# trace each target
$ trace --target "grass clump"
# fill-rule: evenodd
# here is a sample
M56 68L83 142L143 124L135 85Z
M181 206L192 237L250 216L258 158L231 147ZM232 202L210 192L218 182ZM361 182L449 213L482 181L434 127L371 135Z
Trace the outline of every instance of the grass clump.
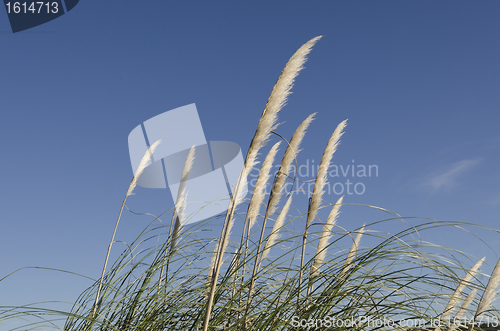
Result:
M485 317L498 318L491 306L500 278L499 261L486 286L477 279L482 259L470 268L464 267L462 258L469 260L466 254L443 248L444 254L426 253L427 246L417 239L422 232L458 225L429 219L394 234L377 231L377 226L384 222L399 222L402 218L389 212L389 218L349 230L338 226L340 211L345 203L342 196L335 204L324 204L323 195L329 168L346 126L346 121L340 122L327 143L322 157L311 198L304 213L291 212L293 192L288 192L285 203L281 203L286 181L292 181L291 165L297 158L302 140L315 115L307 116L287 144L277 175L273 179L270 173L281 143L275 143L264 159L254 189L248 201L243 195L247 175L257 164L258 156L277 126L277 114L285 104L295 79L313 46L321 37L309 41L292 56L275 85L264 110L253 138L239 179L225 215L184 226L185 191L180 189L168 231L156 225L157 217L119 257L108 270L109 254L127 197L131 194L140 172L136 173L124 200L107 253L101 277L78 298L71 311L67 313L36 309L29 313L65 316L64 331L119 330L304 330L308 329L351 330L451 330L479 328ZM182 175L181 186L189 177L189 170L197 151L192 148ZM13 318L27 309L0 310L0 319ZM470 319L462 326L452 323L465 317ZM152 152L148 150L141 164L146 165ZM242 234L232 235L233 228L238 228ZM271 187L270 194L265 193L266 187ZM371 242L370 246L363 245L363 241Z

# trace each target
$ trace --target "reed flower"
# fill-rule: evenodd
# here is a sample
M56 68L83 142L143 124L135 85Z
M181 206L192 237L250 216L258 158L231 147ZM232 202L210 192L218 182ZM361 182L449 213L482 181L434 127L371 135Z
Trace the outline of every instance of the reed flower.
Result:
M114 230L107 252L96 296L94 304L92 313L92 317L95 317L97 307L104 278L104 276L108 261L113 242L116 234L117 229L127 198L132 195L138 179L148 165L152 163L151 159L156 148L161 142L161 140L158 140L151 145L146 152L142 158L136 170L125 197L120 210L118 218L116 222Z
M468 308L476 297L477 291L476 289L472 289L471 291L464 302L455 316L453 322L451 322L450 331L453 331L458 329L458 324L465 314L467 312Z
M482 298L478 306L478 308L474 317L474 320L482 314L486 312L490 309L491 304L496 294L496 290L500 281L500 259L499 259L491 275L485 290Z
M286 179L290 172L292 162L296 159L299 152L300 152L299 148L307 129L317 113L313 113L306 118L297 128L292 137L289 144L286 149L275 181L272 188L267 210L266 211L266 215L270 215L274 214L283 193L282 189Z
M195 156L195 145L190 150L186 159L181 177L181 179L175 204L175 211L174 215L175 223L174 228L172 234L171 247L171 251L173 251L177 245L180 229L182 225L185 220L185 210L187 202L187 194L186 187L192 167L194 162Z
M247 215L248 221L249 219L248 232L249 232L255 223L261 206L265 196L265 189L269 180L270 176L270 172L272 168L275 157L279 146L281 142L277 142L271 149L265 159L260 170L258 177L256 181L252 196L249 205Z
M280 232L283 226L284 222L289 210L292 200L292 196L291 194L284 206L277 218L274 224L270 234L267 240L263 250L261 259L259 264L268 256L270 249L280 237Z
M344 264L344 268L341 273L341 274L345 274L350 268L352 266L352 262L356 256L360 241L362 236L365 231L365 226L364 224L360 230L359 230L353 243L348 254Z
M320 267L324 262L325 257L327 252L327 247L332 234L331 232L334 225L339 214L340 207L343 201L343 196L338 199L338 200L332 208L330 213L324 225L322 230L321 235L315 257L314 262L311 268L311 276L317 276Z
M343 131L346 126L347 120L342 121L334 131L329 140L323 154L318 170L316 178L312 196L310 206L307 217L306 226L306 232L313 220L316 216L324 193L324 187L327 181L327 176L328 170L330 166L333 155L337 149L340 142L340 139L344 133Z
M133 190L135 189L137 182L137 181L147 166L151 164L152 162L151 160L154 152L157 147L161 142L161 140L158 140L150 146L142 158L136 170L133 178L129 186L126 196L127 197L133 194Z
M307 56L314 45L322 36L318 36L310 40L297 50L287 63L272 90L260 119L258 126L249 148L245 162L246 173L249 173L256 163L257 156L259 151L266 143L271 133L277 126L276 122L278 113L286 103L288 97L291 92L295 79L299 73L304 68L303 66L307 59Z
M441 317L442 320L446 320L454 311L459 300L461 294L465 288L470 282L477 273L479 268L486 258L484 257L476 263L467 273L462 280L456 289L446 307Z
M331 136L323 153L320 163L315 181L313 192L309 206L307 215L306 224L303 235L302 242L302 248L300 266L301 269L299 279L299 284L302 284L302 279L303 273L302 269L304 265L305 251L307 240L307 236L310 225L316 216L324 193L324 187L327 181L327 174L333 155L337 148L346 125L347 120L343 120L336 128ZM299 295L299 300L300 298L300 292Z

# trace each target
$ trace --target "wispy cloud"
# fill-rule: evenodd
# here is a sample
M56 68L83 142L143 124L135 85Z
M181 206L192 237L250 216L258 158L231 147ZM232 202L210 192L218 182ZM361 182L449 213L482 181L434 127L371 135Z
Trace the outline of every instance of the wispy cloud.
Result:
M436 174L432 175L424 184L424 186L431 187L434 192L442 190L449 190L457 186L461 177L468 171L472 169L481 163L481 159L466 159L455 163L450 166L443 172Z

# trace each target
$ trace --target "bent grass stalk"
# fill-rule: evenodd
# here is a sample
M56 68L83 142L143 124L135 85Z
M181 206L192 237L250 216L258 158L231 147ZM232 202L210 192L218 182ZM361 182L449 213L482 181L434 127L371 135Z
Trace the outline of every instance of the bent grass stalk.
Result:
M283 193L283 186L287 177L289 176L292 162L296 159L300 151L299 149L307 129L313 120L317 113L313 113L306 118L296 129L286 149L279 168L276 179L271 190L271 194L266 212L266 217L275 213L278 204Z
M338 200L332 208L322 230L313 264L312 264L310 273L311 279L308 291L309 296L313 289L313 280L317 277L319 273L319 269L324 262L327 251L327 247L330 239L332 235L332 229L336 222L337 218L339 214L340 207L343 201L343 196L338 199Z
M305 251L307 240L307 236L310 225L316 216L324 193L324 186L326 185L327 177L327 172L330 166L331 160L340 142L347 120L343 120L336 128L330 138L325 149L320 163L315 181L312 197L308 210L306 223L303 235L300 267L299 288L302 286L303 271L305 255ZM297 304L300 305L300 291L298 291Z
M108 248L101 276L97 292L92 313L92 318L96 317L95 316L101 290L105 272L113 242L116 234L117 229L127 198L132 195L137 183L138 179L145 169L151 162L152 157L155 149L161 142L161 140L158 140L150 146L146 152L141 160L129 186L127 193L122 203L118 218L116 222L112 237Z
M186 158L182 173L177 196L171 221L168 237L171 238L170 251L172 253L176 247L181 225L184 221L185 215L185 210L187 199L186 184L194 162L195 156L195 146L192 146ZM168 250L165 248L165 259L164 257L166 267L161 268L161 270L158 287L160 291L164 270L166 268L165 275L165 282L168 282L168 272L169 260L167 257ZM173 234L172 231L172 226L173 228Z

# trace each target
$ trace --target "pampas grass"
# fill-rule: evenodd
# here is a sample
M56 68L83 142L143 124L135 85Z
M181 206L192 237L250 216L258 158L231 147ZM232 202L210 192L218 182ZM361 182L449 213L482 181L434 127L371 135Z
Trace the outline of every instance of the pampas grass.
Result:
M242 181L244 181L244 177L249 174L257 162L256 159L259 151L267 142L272 131L277 127L276 123L278 113L285 104L296 77L303 68L306 58L313 46L320 38L321 38L320 36L310 40L305 44L292 56L283 70L273 89L260 119L259 123L249 148L245 162L238 181L235 197L231 197L220 241L220 249L217 253L217 260L215 265L214 274L207 306L207 313L204 320L203 331L207 330L212 307L213 298L220 268L221 261L224 253L224 249L229 239L229 235L234 221L233 217L234 211L241 200Z
M186 186L193 164L195 157L195 145L190 150L187 157L184 165L175 205L175 224L173 233L172 246L172 250L175 249L181 225L185 220L185 210L187 201L187 197Z
M212 280L215 268L215 264L218 256L218 252L220 251L220 242L217 242L217 243L211 256L211 259L209 264L207 278L206 282L207 286L207 289L211 286L212 282ZM208 291L207 294L208 296Z
M315 181L313 192L309 206L305 228L303 235L301 258L301 273L299 282L302 283L302 268L304 264L305 253L305 249L307 241L307 236L310 225L316 216L324 193L324 187L327 181L327 174L333 155L337 149L342 135L347 122L347 120L343 120L336 128L330 138L322 156Z
M248 225L248 234L256 222L256 221L261 206L265 196L265 189L269 180L270 174L278 148L281 142L277 142L271 149L265 159L263 163L256 182L252 196L250 201L247 213Z
M246 174L250 173L251 169L255 166L258 153L262 147L266 144L272 130L276 129L276 124L278 112L282 109L285 104L293 86L295 79L299 73L304 68L303 66L307 59L307 56L310 52L315 44L322 36L318 36L310 40L298 49L290 59L283 70L272 90L260 119L257 129L250 145L245 162Z
M107 252L97 292L93 310L92 317L96 316L95 315L99 298L104 276L108 261L113 242L115 237L118 226L127 198L132 195L135 188L138 180L140 176L148 165L151 164L154 151L161 142L161 140L158 140L151 145L146 152L142 158L138 166L132 179L121 207L115 226L113 233Z
M195 158L195 146L192 146L186 158L180 182L171 222L169 232L169 237L172 237L169 249L171 253L174 251L177 245L182 223L185 221L185 211L187 200L186 186ZM166 261L165 266L161 268L160 278L158 286L161 287L162 280L164 276L164 270L166 267L165 276L166 279L168 276L169 259L167 258L168 252L166 248L164 260Z
M346 259L344 263L344 267L341 273L342 275L346 273L353 265L352 264L357 254L357 253L361 239L362 236L365 231L365 223L360 230L359 230L349 251Z
M465 315L468 310L469 307L475 298L477 294L477 290L475 288L471 290L471 291L467 297L457 313L454 318L454 320L451 326L450 327L450 331L453 331L458 329L458 325L460 321Z
M276 220L262 252L262 255L259 262L259 267L263 260L267 258L271 248L276 242L280 237L280 232L284 224L285 219L287 216L291 205L293 194L288 199Z
M315 183L308 213L306 225L306 232L309 227L316 216L324 193L324 187L327 181L327 173L330 166L333 155L335 153L340 142L340 139L344 133L344 129L347 123L347 120L343 120L336 128L330 138L322 156L315 181Z
M290 172L291 164L298 156L300 146L307 129L313 120L317 113L313 113L306 118L298 127L294 133L286 149L275 181L272 188L266 213L266 217L275 213L278 204L283 193L283 186Z
M152 144L148 149L142 158L138 166L132 179L125 197L126 198L133 194L133 190L135 189L137 182L137 181L145 169L150 163L151 165L151 160L154 152L157 147L161 142L161 140L158 140Z
M484 257L476 263L466 274L460 283L457 287L446 307L441 317L442 320L446 320L454 311L461 295L465 288L471 281L474 278L485 259Z
M247 235L247 240L245 241L244 254L245 258L247 255L248 243L248 239L250 235L252 229L257 219L259 212L261 206L266 194L265 190L270 177L270 172L273 166L273 163L279 146L282 142L277 142L271 149L265 159L260 170L253 192L249 205L247 212L244 228L241 239L241 246L243 246L245 235L245 230ZM245 269L243 269L243 274L245 273Z
M344 197L342 195L338 200L332 208L330 213L323 227L317 249L313 264L311 267L311 276L314 277L318 275L320 266L324 263L327 251L327 247L330 239L332 235L332 229L336 222Z
M328 243L332 235L331 231L336 222L343 199L343 196L338 199L338 200L332 208L330 213L323 227L316 252L315 258L310 271L310 278L308 290L308 297L313 290L314 280L319 274L319 270L320 266L324 263L327 250Z
M466 253L440 246L427 245L419 238L427 231L445 232L450 225L463 228L471 224L433 221L426 220L393 234L372 229L384 223L389 227L406 221L396 214L378 207L364 206L390 214L389 218L368 222L356 231L348 230L358 226L347 222L337 221L340 206L347 204L342 196L329 211L322 204L328 169L345 127L345 121L338 125L325 148L307 211L303 212L293 204L305 203L292 190L283 206L280 202L290 170L290 164L296 159L302 139L314 116L310 115L296 130L288 145L269 196L263 191L270 179L270 170L277 154L278 144L273 146L264 160L248 206L243 206L246 176L258 161L258 155L276 127L278 113L285 103L293 83L317 37L302 46L291 58L274 87L251 143L238 183L234 189L222 226L218 217L184 225L180 237L179 232L184 219L183 212L187 192L181 184L172 214L171 231L167 233L157 216L127 247L108 270L106 266L121 212L115 227L102 276L79 296L70 312L31 307L0 307L0 320L33 316L52 322L50 316L65 318L64 331L102 331L225 330L229 331L330 329L339 331L392 330L409 329L401 326L387 327L361 322L353 326L331 327L312 325L308 321L397 320L420 318L427 322L439 316L434 307L446 306L443 316L449 316L467 287L472 289L456 317L464 316L471 310L477 290L485 291L474 318L489 312L500 276L499 260L486 287L475 278L480 263L475 264L462 279L458 276L464 269L462 259L469 258ZM230 238L233 227L241 219L242 240L238 243ZM192 148L185 164L181 183L185 183L194 157ZM307 237L316 218L323 227L317 237L313 232ZM139 175L137 171L124 199L132 193ZM24 330L45 329L45 324L29 324ZM243 223L249 221L261 230L252 232ZM303 271L309 271L309 285L302 284ZM361 235L369 231L370 235L360 247ZM260 209L267 199L266 212L261 215ZM146 155L152 156L154 144ZM266 225L274 220L272 230ZM455 290L448 284L459 284ZM146 168L147 159L140 164ZM164 277L164 268L170 271Z
M500 259L499 259L490 277L487 285L477 309L473 319L474 321L480 316L488 311L491 307L491 305L496 294L497 288L500 281ZM469 331L472 330L472 324L469 328Z

